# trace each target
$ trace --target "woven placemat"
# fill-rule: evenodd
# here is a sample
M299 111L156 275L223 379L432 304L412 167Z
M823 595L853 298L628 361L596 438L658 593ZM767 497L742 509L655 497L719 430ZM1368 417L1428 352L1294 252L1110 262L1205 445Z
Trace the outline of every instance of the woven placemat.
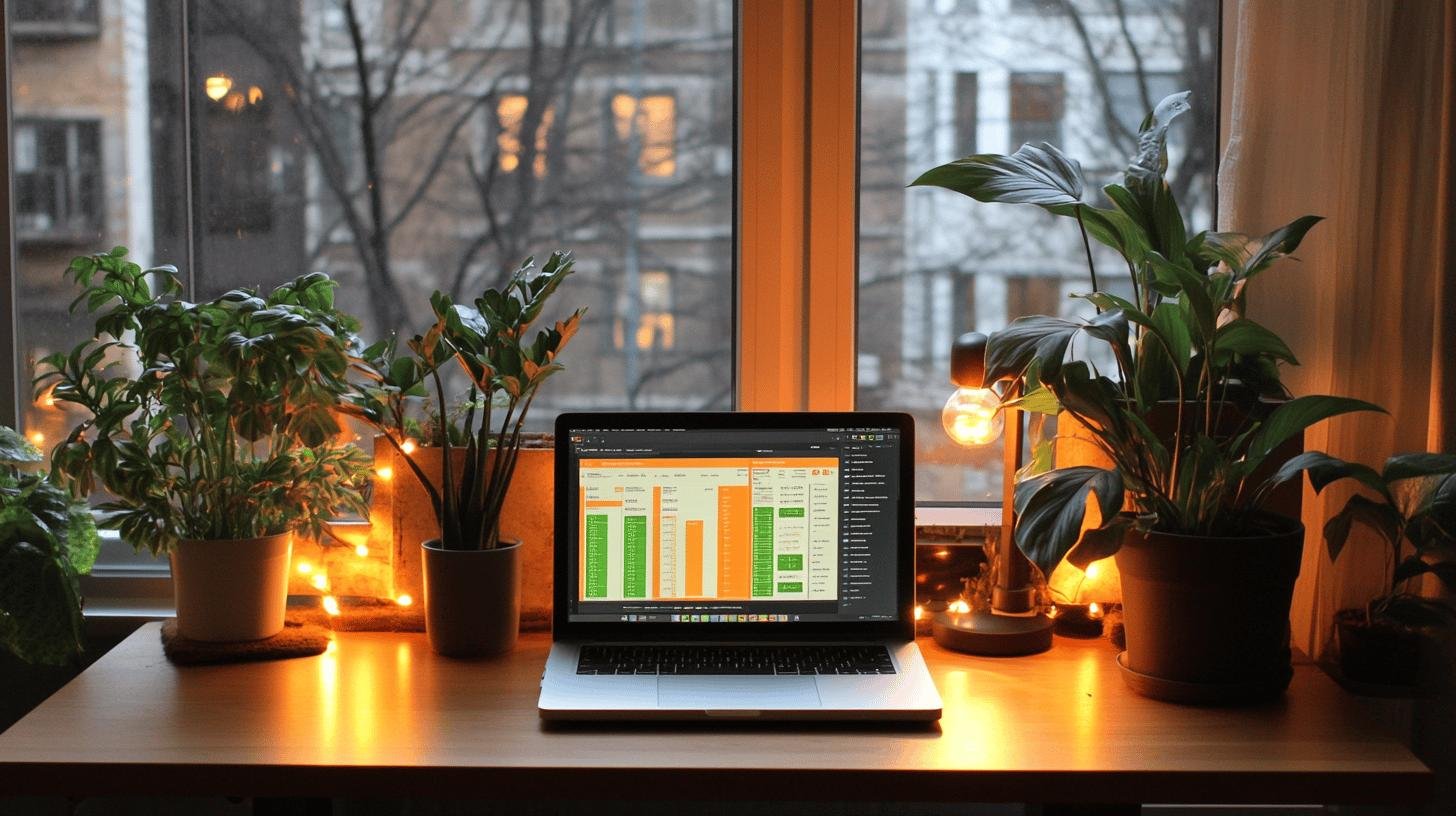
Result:
M319 655L327 650L331 637L330 629L290 618L282 631L270 638L253 641L221 643L198 641L182 637L178 634L176 619L170 619L163 623L161 637L164 654L174 664L187 666L262 661Z

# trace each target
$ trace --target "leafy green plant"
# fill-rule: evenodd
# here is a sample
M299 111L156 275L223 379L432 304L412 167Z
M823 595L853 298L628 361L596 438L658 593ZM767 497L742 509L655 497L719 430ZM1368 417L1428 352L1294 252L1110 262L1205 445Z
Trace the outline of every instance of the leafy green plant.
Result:
M1442 624L1456 624L1456 613L1450 606L1411 591L1412 582L1423 575L1434 574L1448 590L1456 591L1456 455L1431 453L1400 454L1390 457L1379 472L1366 465L1344 461L1323 453L1311 452L1290 459L1275 476L1275 480L1286 480L1306 471L1316 492L1341 479L1353 478L1376 494L1376 499L1356 492L1324 526L1324 536L1331 560L1338 560L1356 524L1375 532L1386 547L1383 582L1386 588L1370 599L1365 608L1365 624L1390 623L1413 628Z
M367 379L350 400L353 413L373 425L390 445L394 446L428 493L441 528L441 545L448 550L494 549L499 543L500 512L515 469L527 413L542 383L564 368L556 359L578 329L584 308L527 338L548 299L572 271L571 254L556 251L537 274L533 259L526 259L502 290L488 289L470 305L457 303L438 290L430 297L435 323L408 342L409 356L398 354L395 339L378 342L359 353L356 363ZM453 362L467 379L463 416L456 421L446 417L435 423L436 433L424 441L443 448L442 484L437 485L403 449L404 435L412 427L404 409L406 398L423 395L431 385L437 407L450 405L444 380ZM465 451L463 468L456 474L451 452L461 446Z
M10 428L0 426L0 646L26 662L64 666L84 649L82 607L78 576L89 572L95 560L99 543L97 529L88 507L40 473L22 472L21 468L42 461L42 453Z
M77 496L86 496L100 483L113 497L99 504L103 526L119 530L127 540L160 555L181 539L244 539L294 531L318 538L328 534L327 522L344 511L364 513L369 459L355 447L344 443L336 408L348 388L349 345L356 322L333 308L334 281L319 273L302 276L264 295L242 288L201 304L182 300L177 270L171 265L143 270L118 249L74 259L67 273L83 290L71 309L83 306L95 316L96 338L42 360L36 386L50 389L56 403L80 406L87 415L52 452L52 467Z
M1188 92L1165 97L1142 122L1134 155L1121 183L1103 186L1108 208L1084 203L1085 185L1080 164L1050 144L1026 145L1010 156L974 155L931 169L913 183L950 189L984 202L1031 204L1078 223L1093 290L1078 296L1094 304L1098 315L1085 321L1043 316L1021 317L989 337L985 382L1021 377L1028 385L1025 401L1036 401L1045 388L1064 411L1086 425L1115 468L1069 467L1027 478L1018 484L1014 501L1019 520L1015 538L1023 551L1047 573L1067 554L1079 567L1115 552L1127 528L1199 535L1242 536L1261 532L1267 520L1259 511L1272 485L1260 477L1261 467L1276 447L1318 421L1347 412L1381 409L1360 400L1315 395L1261 404L1260 395L1279 394L1278 365L1297 363L1289 347L1270 330L1243 315L1249 284L1278 260L1292 253L1319 218L1306 215L1262 237L1206 230L1190 236L1167 181L1166 133L1176 117L1189 109ZM1099 290L1089 237L1117 251L1131 279L1133 300ZM1068 358L1078 337L1107 348L1116 377L1107 375L1090 360ZM1078 539L1088 494L1095 495L1104 525ZM1167 433L1154 430L1158 413L1170 414Z

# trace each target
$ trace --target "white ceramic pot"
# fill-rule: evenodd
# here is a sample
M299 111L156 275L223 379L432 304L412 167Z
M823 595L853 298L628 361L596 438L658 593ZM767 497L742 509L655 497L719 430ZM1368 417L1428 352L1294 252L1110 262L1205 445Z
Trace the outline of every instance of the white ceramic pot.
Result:
M292 546L292 533L285 533L261 538L236 540L181 540L170 555L179 635L189 639L213 642L247 641L268 638L282 631L287 600L288 575Z

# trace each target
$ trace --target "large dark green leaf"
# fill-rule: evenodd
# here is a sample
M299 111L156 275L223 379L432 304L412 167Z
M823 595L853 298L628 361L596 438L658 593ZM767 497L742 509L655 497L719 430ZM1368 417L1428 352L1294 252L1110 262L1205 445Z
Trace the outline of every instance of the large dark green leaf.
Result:
M1406 581L1419 575L1430 574L1436 575L1448 591L1456 591L1456 563L1440 561L1436 562L1427 561L1418 555L1412 555L1407 558L1396 567L1393 574L1392 583L1397 586Z
M1021 551L1047 575L1078 541L1089 492L1096 497L1102 519L1113 519L1121 511L1123 500L1123 481L1118 471L1086 466L1078 466L1053 471L1028 478L1016 485L1014 503L1017 516L1015 538Z
M1357 494L1350 498L1342 509L1325 524L1323 531L1331 561L1337 559L1347 541L1353 524L1358 521L1369 526L1388 540L1393 540L1398 533L1401 518L1391 505L1372 500L1365 496Z
M1343 478L1354 478L1383 495L1387 493L1385 483L1373 469L1363 464L1347 462L1319 451L1308 451L1293 457L1284 463L1269 480L1271 485L1277 485L1296 477L1303 472L1307 472L1313 489L1318 493L1331 483Z
M1306 234L1314 225L1324 219L1320 216L1306 215L1265 235L1259 240L1257 249L1247 263L1245 276L1250 278L1262 271L1275 261L1295 252Z
M1280 405L1260 424L1249 443L1245 457L1250 464L1260 461L1285 441L1320 421L1339 415L1361 411L1385 412L1383 408L1359 399L1329 396L1306 396L1293 399Z
M1223 354L1262 355L1281 360L1294 365L1299 365L1297 360L1285 342L1274 332L1250 319L1239 318L1218 327L1215 337L1216 359L1223 360Z
M1049 208L1059 206L1080 204L1084 186L1081 165L1050 144L1024 145L1012 155L984 154L970 156L927 170L909 186L933 186L951 190L983 202L1024 203Z
M1418 452L1391 456L1386 462L1382 470L1381 476L1387 482L1418 477L1456 473L1456 454Z

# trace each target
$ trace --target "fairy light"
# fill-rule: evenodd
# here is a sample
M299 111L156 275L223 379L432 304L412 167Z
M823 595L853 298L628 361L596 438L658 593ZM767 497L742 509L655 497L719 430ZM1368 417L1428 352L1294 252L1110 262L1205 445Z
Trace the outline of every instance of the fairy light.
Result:
M414 453L417 448L416 442L412 439L406 439L401 445L401 450L406 456Z
M411 595L407 594L400 594L396 599L396 603L401 607L408 607L412 605L413 599Z
M1095 602L1089 603L1088 612L1090 618L1098 618L1102 616L1103 612L1099 604Z
M33 445L40 446L45 442L45 435L41 431L33 431L28 434L28 439Z
M948 608L950 612L957 614L967 614L970 610L969 604L964 600L959 599L950 603Z
M388 481L392 479L394 474L393 468L389 466L382 466L376 470L376 474L379 479L383 481Z
M233 80L225 74L217 74L207 77L204 81L204 89L207 96L214 101L220 101L229 93L233 86Z
M368 557L370 551L367 545L361 543L355 547L355 552L358 557L363 558Z
M314 575L311 582L314 587L319 590L326 590L328 586L328 579L326 575L320 573Z
M917 605L914 609L914 619L918 621L922 620L924 616L924 610L923 606Z
M338 616L340 613L340 607L336 598L333 595L323 596L322 603L325 612L330 616Z
M302 575L310 575L314 569L313 563L306 561L301 561L296 568L298 573Z
M1094 580L1096 579L1100 572L1100 563L1094 562L1087 566L1086 571L1086 578Z

